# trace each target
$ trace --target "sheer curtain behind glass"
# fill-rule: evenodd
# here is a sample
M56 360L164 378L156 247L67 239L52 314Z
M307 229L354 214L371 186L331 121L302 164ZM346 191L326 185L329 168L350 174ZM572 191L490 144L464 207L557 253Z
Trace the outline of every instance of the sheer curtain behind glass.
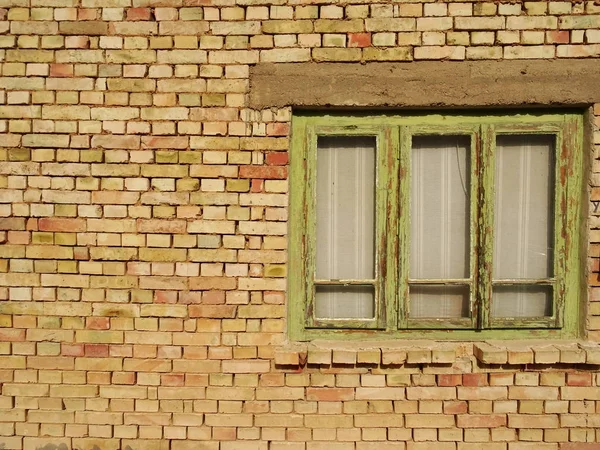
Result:
M375 233L376 142L374 137L344 136L331 136L318 138L316 178L316 279L315 314L317 318L374 318ZM335 280L351 280L364 281L364 284L351 285L335 284ZM327 285L319 285L319 281L331 282Z
M468 136L420 136L413 138L411 158L410 233L410 271L409 278L414 281L421 279L437 280L462 279L469 279L470 221L469 207L470 199L470 161L469 156L470 140ZM469 304L469 282L465 280L465 284L450 286L419 284L410 286L410 318L452 318L468 316Z
M553 223L554 183L554 138L550 136L522 135L498 136L496 146L495 192L493 280L501 283L504 280L523 280L521 284L493 286L492 317L538 317L551 315L552 287L548 286L527 284L526 280L543 280L553 276L553 253L554 231Z

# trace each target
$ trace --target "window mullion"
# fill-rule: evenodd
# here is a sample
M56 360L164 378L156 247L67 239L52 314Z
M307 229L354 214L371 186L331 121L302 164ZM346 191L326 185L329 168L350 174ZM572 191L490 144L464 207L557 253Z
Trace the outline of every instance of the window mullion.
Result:
M476 200L478 204L476 207L479 213L478 228L478 277L476 301L474 308L476 319L477 329L486 329L490 327L490 314L492 290L492 270L494 235L494 217L493 213L494 197L495 141L495 133L493 125L482 125L481 130L480 149L478 153L479 179L479 195Z
M469 306L471 315L471 321L473 328L477 328L480 321L478 315L480 309L478 303L478 288L480 257L479 247L480 247L479 237L481 234L478 228L480 214L479 201L481 178L480 180L481 160L482 136L481 127L477 127L476 131L471 136L471 160L469 222L470 238L469 242L471 255L470 262L469 273L471 281L470 286Z
M377 229L378 240L376 247L378 254L376 263L379 271L380 291L380 302L381 310L379 316L380 326L393 330L398 329L398 311L401 307L398 295L398 267L399 261L397 231L399 225L398 216L398 208L400 203L399 194L399 166L400 144L399 128L394 126L386 126L380 136L378 160L378 186L381 191L377 195Z
M398 328L407 328L408 324L408 316L410 300L409 297L409 287L408 282L409 270L410 243L409 238L410 216L410 174L411 163L410 156L412 137L408 127L403 126L399 128L398 139L399 170L397 170L399 181L399 196L397 203L398 207L395 215L398 219L397 223L398 228L397 232L398 240L398 265L396 271L399 278L396 292L398 292Z

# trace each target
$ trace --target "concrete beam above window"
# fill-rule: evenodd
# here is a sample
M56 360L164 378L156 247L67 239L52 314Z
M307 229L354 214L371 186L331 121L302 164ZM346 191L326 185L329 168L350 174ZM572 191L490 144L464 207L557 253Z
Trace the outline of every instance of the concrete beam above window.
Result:
M600 60L564 59L559 60L447 61L431 61L403 63L313 63L259 64L251 68L250 106L257 109L288 106L312 108L317 107L403 107L417 108L464 107L551 106L582 106L600 102Z

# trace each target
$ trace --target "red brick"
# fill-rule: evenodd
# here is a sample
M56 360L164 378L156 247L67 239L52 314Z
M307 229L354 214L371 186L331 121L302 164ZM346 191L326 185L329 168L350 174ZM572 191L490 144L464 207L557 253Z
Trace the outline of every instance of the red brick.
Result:
M70 44L68 48L75 49L73 48L85 49L90 48L90 38L87 36L70 36L69 44L70 42Z
M450 414L454 415L459 414L466 414L468 411L468 403L465 401L444 401L443 410L444 414Z
M110 319L107 317L88 317L86 320L86 328L96 330L106 330L110 328Z
M38 221L38 226L40 231L63 232L82 232L86 231L86 219L54 218L40 218Z
M214 427L212 436L214 440L221 441L235 441L237 438L237 428L233 427Z
M268 125L267 123L266 131L268 136L288 136L289 132L289 124L285 123L269 123Z
M514 384L514 374L510 373L491 373L489 376L490 385L495 386L506 386Z
M348 47L357 47L362 48L371 46L371 33L348 33Z
M127 269L126 273L130 275L149 275L150 271L149 264L145 263L129 262L127 264Z
M507 423L507 419L506 415L500 414L493 414L487 415L483 414L479 415L466 414L464 415L457 415L457 426L460 428L491 428L504 427Z
M242 178L274 179L287 179L287 167L253 166L241 166L239 170L239 177Z
M164 304L173 304L177 303L177 298L178 296L176 291L155 291L154 296L154 301L155 303Z
M73 250L73 258L76 260L88 260L90 259L89 252L89 248L85 247L74 247Z
M463 386L487 386L488 384L487 374L483 373L473 373L471 374L463 374L462 378L463 382Z
M21 245L25 245L31 243L31 235L29 231L8 231L7 236L7 242L10 244Z
M548 43L563 44L568 44L570 41L570 31L566 30L560 31L556 30L552 30L547 32Z
M26 222L26 230L33 231L39 231L38 228L38 219L29 218Z
M269 165L281 166L289 164L289 154L286 152L268 152L266 155L266 163Z
M98 10L91 8L81 8L77 11L78 15L77 16L79 21L92 20L96 20L98 17Z
M108 344L85 344L85 356L92 357L109 357L109 348Z
M307 388L306 393L306 400L311 401L321 401L332 402L354 400L354 388Z
M460 374L441 374L439 375L438 376L438 386L457 386L462 384L462 375Z
M50 71L49 73L51 77L74 77L74 68L73 64L50 64Z
M166 386L184 386L185 384L185 375L183 374L162 374L161 377L161 385Z
M84 354L84 345L82 344L78 344L62 343L61 346L61 355L64 356L83 356Z
M152 12L150 8L143 8L128 8L126 14L126 20L131 21L147 21L151 19L151 14Z
M6 329L0 328L0 342L21 342L25 341L26 333L25 329Z
M250 192L255 193L259 193L264 191L264 180L254 179L253 179L251 183L251 187Z
M202 304L225 304L225 291L215 290L202 293Z
M112 383L120 385L134 385L136 382L136 374L133 372L114 372L112 378Z
M592 386L592 373L567 373L567 386Z

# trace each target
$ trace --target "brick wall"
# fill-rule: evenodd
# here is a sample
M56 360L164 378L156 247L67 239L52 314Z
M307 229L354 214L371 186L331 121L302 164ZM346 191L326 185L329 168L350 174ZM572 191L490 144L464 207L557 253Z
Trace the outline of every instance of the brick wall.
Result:
M432 348L366 349L309 346L293 348L286 342L286 245L290 108L253 110L248 107L250 66L263 62L600 58L600 6L593 1L477 2L316 2L305 0L0 0L0 448L58 450L371 450L388 449L591 450L600 448L600 357L596 346L562 345L496 351L505 359L486 360L485 351L471 343L456 344L442 360L434 358ZM589 260L591 271L587 326L589 341L600 341L600 241L600 224L591 205ZM600 199L600 167L595 160L591 172L592 201Z

